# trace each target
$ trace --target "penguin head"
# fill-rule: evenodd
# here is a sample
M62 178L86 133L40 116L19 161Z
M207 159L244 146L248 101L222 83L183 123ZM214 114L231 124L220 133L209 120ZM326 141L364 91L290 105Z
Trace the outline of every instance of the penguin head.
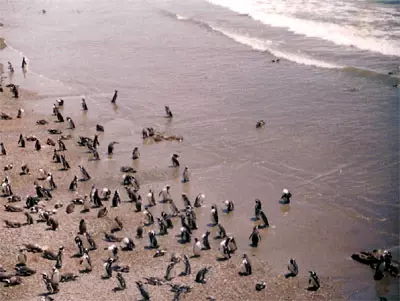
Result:
M283 189L282 193L284 194L288 194L289 193L288 189L284 188L286 189Z

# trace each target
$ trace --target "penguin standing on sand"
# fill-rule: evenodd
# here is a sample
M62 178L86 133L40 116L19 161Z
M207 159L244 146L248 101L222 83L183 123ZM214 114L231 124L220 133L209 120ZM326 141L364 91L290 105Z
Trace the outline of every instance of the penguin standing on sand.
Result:
M181 239L181 243L185 244L186 243L190 242L191 240L191 235L187 228L183 227L181 227L180 232Z
M217 223L218 233L218 237L216 238L223 239L221 238L226 238L227 235L226 234L225 228L219 223L218 225Z
M81 169L80 170L82 175L82 179L83 181L87 181L91 179L90 175L88 173L84 167L80 165L77 166Z
M97 248L97 246L95 242L91 236L88 232L85 232L85 236L87 240L89 245L90 245L90 250L96 250Z
M146 209L143 212L143 214L146 220L146 224L149 225L153 224L154 222L154 218L150 211Z
M386 263L383 256L381 255L375 269L374 280L378 281L384 278L384 272L386 269Z
M92 270L92 263L91 259L89 255L89 250L85 248L84 253L82 260L81 259L80 263L84 268L83 272L91 272Z
M106 276L103 278L111 278L112 276L112 264L114 263L114 259L112 258L108 258L107 262L104 265L106 273Z
M41 149L41 145L39 140L37 139L35 142L35 147L36 151L40 151Z
M162 213L161 211L161 215L165 222L167 228L169 229L173 229L173 224L170 217L163 211Z
M167 267L166 273L164 277L164 279L168 281L172 280L173 277L172 276L173 269L176 263L174 262L170 262Z
M79 234L83 235L84 234L87 232L87 228L86 223L84 219L81 219L79 223Z
M64 155L60 155L60 158L63 165L63 169L66 170L70 169L70 166L67 160L66 160Z
M17 114L16 118L18 118L18 119L22 117L22 112L23 114L24 110L25 109L19 108L17 112Z
M126 237L122 240L121 247L121 249L125 251L132 251L135 247L135 243L134 243L133 239Z
M252 274L252 267L249 259L247 255L248 254L244 254L241 266L241 272L240 270L239 275L243 276L247 276Z
M25 253L25 248L21 248L19 251L19 252L17 256L17 264L15 265L20 266L25 266L27 262L27 257Z
M49 184L51 190L56 189L57 187L54 181L53 177L51 173L48 173L47 180Z
M211 248L211 247L209 243L209 238L210 232L207 230L205 234L202 235L202 239L203 247L204 250L210 250Z
M18 145L23 148L25 148L25 140L22 134L20 134L18 142Z
M78 256L83 256L84 252L83 242L82 241L80 237L78 236L76 236L75 239L75 243L78 250L77 255Z
M77 176L75 175L72 181L69 186L69 190L71 191L75 191L76 190L78 185L77 182Z
M137 228L136 231L136 238L141 239L139 238L143 238L143 223L141 222Z
M112 104L116 104L116 102L118 95L118 90L116 90L115 89L114 94L111 101Z
M137 287L139 290L144 301L148 301L150 300L150 296L147 290L147 289L141 281L136 281Z
M260 215L260 213L262 209L261 201L258 199L256 199L255 202L255 216L256 220L258 220Z
M176 205L172 199L169 199L169 203L171 211L172 211L172 215L175 216L179 215L179 211Z
M158 244L156 236L154 231L152 230L148 232L149 239L150 243L150 248L156 249L157 247L158 249Z
M61 163L61 158L56 149L54 149L53 154L52 160L56 163Z
M141 212L142 208L142 200L140 195L138 195L135 206L136 208L136 212Z
M156 204L155 198L154 195L154 191L151 189L149 189L149 194L148 192L147 197L148 205L151 206L155 206Z
M69 129L75 129L75 125L73 121L70 117L67 117L66 119L68 123L69 127Z
M288 263L288 269L289 273L285 274L285 278L288 278L297 276L298 272L298 266L295 260L296 259L291 258Z
M191 206L192 208L191 203L186 193L182 193L182 199L184 203L185 208L186 207L190 207L191 209Z
M157 218L157 221L160 229L159 234L160 235L164 235L168 234L167 228L165 224L163 219L159 218Z
M185 266L185 270L184 271L182 274L186 276L191 274L191 267L189 259L186 255L183 255L183 262Z
M58 122L64 122L64 118L60 112L58 110L57 112L57 116L56 114Z
M133 149L132 156L132 160L134 160L138 159L140 155L138 147L136 147Z
M195 257L199 257L201 253L201 243L196 237L195 240L193 248L193 253Z
M112 207L117 207L120 203L121 205L121 201L118 190L115 190L115 191L112 201Z
M317 272L311 271L309 271L309 285L308 290L316 291L317 290L320 288L320 283L319 278L316 273Z
M118 290L124 290L126 288L126 284L125 280L120 272L118 272L116 277L118 282Z
M170 185L166 185L161 191L158 195L162 197L162 201L165 202L167 202L170 198L171 200L171 197L169 193Z
M171 158L172 162L172 167L179 167L180 165L179 161L178 160L179 155L175 154L173 154Z
M27 64L25 57L23 57L21 67L24 68L28 65Z
M82 107L83 111L88 111L88 108L86 103L85 98L82 98Z
M206 267L202 268L196 275L196 279L194 280L198 283L200 283L205 284L206 282L205 277L208 272L211 268L212 267Z
M57 141L59 147L59 151L63 151L67 150L67 149L64 143L61 139L62 138L58 138Z
M6 150L3 143L1 141L0 146L1 155L3 155L3 156L7 154Z
M217 207L214 205L212 205L211 208L211 221L213 225L217 225L219 222Z
M258 244L261 239L261 237L258 230L257 226L256 225L253 229L253 230L249 238L251 241L251 246L256 248L257 246L258 248Z

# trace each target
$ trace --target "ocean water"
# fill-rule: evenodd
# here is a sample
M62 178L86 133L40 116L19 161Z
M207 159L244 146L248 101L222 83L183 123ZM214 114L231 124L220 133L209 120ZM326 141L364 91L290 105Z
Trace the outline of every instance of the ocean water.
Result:
M89 122L100 122L106 129L102 141L104 145L113 140L120 141L112 160L102 159L97 165L84 161L89 171L118 171L120 165L128 163L133 146L139 146L142 155L138 167L143 182L158 189L170 182L176 199L185 190L192 198L200 191L207 195L208 205L232 198L237 208L232 216L222 218L222 225L237 238L241 250L268 260L277 272L285 273L287 259L296 257L302 274L312 269L340 284L344 293L352 300L375 300L378 295L397 301L399 292L396 281L386 278L378 283L373 280L371 270L348 259L352 253L367 249L397 247L399 240L399 90L392 86L399 81L400 49L400 4L395 1L230 1L226 0L152 1L120 1L4 0L0 8L0 37L6 37L9 47L0 53L1 63L11 61L17 68L11 81L41 94L43 100L25 105L38 111L51 113L51 105L58 96L66 100L65 113L73 118L80 134L93 135L93 129L83 127ZM260 198L272 227L262 233L262 245L255 251L247 247L247 239L254 224L251 220L255 198ZM142 144L141 128L150 125L162 131L184 136L184 143ZM193 170L190 184L182 187L179 174L168 169L170 157L173 152L181 153L181 162ZM292 205L283 207L277 201L283 188L289 188L294 195ZM119 89L118 108L111 111L109 102L114 89ZM89 109L84 121L80 109L80 95L85 95ZM29 71L24 75L19 69L22 54L29 59ZM172 122L163 118L163 108L167 103L175 114ZM203 226L208 222L207 206L199 215ZM267 121L264 129L255 130L255 124L260 119ZM270 63L280 57L280 63Z

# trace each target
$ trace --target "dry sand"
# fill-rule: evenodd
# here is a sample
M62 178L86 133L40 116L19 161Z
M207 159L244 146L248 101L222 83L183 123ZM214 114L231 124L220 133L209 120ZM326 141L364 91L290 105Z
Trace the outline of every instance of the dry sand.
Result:
M46 231L47 225L40 223L15 229L6 228L3 224L4 219L21 222L26 222L23 213L10 213L0 209L0 219L2 226L0 233L0 262L8 271L12 271L16 262L16 255L20 246L25 243L37 243L55 250L61 245L65 247L62 273L67 272L79 273L79 259L70 257L76 252L74 240L78 230L78 223L82 217L86 220L87 226L98 246L98 250L90 252L95 269L89 274L80 274L78 281L60 284L60 293L53 296L57 300L108 300L113 297L119 300L137 300L141 298L134 281L150 276L163 277L172 253L192 255L192 244L182 245L177 242L177 236L180 226L179 219L174 219L174 228L167 236L158 238L161 248L169 250L166 256L153 259L154 250L147 250L143 247L148 246L147 227L141 240L135 239L136 249L131 252L120 252L118 264L128 264L132 270L127 274L123 274L127 284L127 290L119 292L111 291L117 285L115 274L108 281L100 278L104 274L103 261L106 257L104 249L111 244L103 241L103 233L111 229L114 217L119 216L124 224L124 229L115 235L134 237L136 229L142 217L142 213L136 213L134 204L126 203L127 197L121 184L120 189L123 204L116 208L110 208L109 202L105 203L110 213L104 218L97 218L97 208L86 214L82 214L78 206L73 214L66 214L65 209L70 200L88 193L92 184L112 186L121 178L121 174L92 174L91 181L78 183L78 193L68 192L68 186L74 175L78 174L77 165L88 160L88 153L76 144L78 128L73 135L73 139L65 141L67 149L66 156L72 168L68 171L59 171L60 165L51 162L53 147L45 145L47 137L56 140L57 136L47 134L47 129L52 128L60 129L66 134L66 123L54 123L55 117L36 113L31 111L25 112L22 119L16 119L17 109L25 103L35 101L39 95L20 89L20 99L12 98L8 88L0 95L0 111L11 115L14 120L0 120L0 140L4 143L7 150L7 156L0 156L0 164L2 179L6 174L10 177L14 193L23 197L24 204L26 194L35 195L33 183L37 178L39 167L52 172L58 188L53 191L53 198L49 201L42 201L43 205L50 209L58 202L63 201L64 207L58 210L56 217L60 223L59 231ZM206 300L206 296L213 296L218 300L344 300L329 278L321 277L321 288L316 292L307 291L308 273L300 267L300 275L293 279L286 279L281 275L274 273L269 267L267 262L262 262L252 256L253 276L239 277L238 272L242 254L238 251L229 261L217 261L219 253L216 247L220 242L212 240L213 249L202 253L201 258L191 259L192 275L184 277L175 277L171 283L188 284L194 288L191 293L182 296L180 300ZM27 253L29 267L36 269L37 273L32 276L23 278L23 284L15 287L5 287L0 284L0 300L40 300L39 294L47 293L41 278L42 271L49 273L55 262L41 258L40 254ZM173 300L173 293L169 291L169 286L149 286L151 300ZM17 147L17 143L20 132L25 136L34 135L41 141L42 148L39 152L34 149L34 143L27 141L26 148ZM198 270L205 266L213 266L207 277L208 282L204 285L195 283L194 278ZM20 176L20 168L23 163L28 163L32 174ZM266 281L266 289L260 292L255 291L255 285L258 280ZM48 125L36 125L37 119L45 119L49 121ZM14 163L14 168L8 172L3 171L3 166ZM176 276L183 270L183 264L179 263L176 267ZM8 202L6 198L0 198L1 207ZM203 230L197 230L194 235L201 236ZM148 189L142 187L142 197ZM198 229L204 229L205 225L200 225ZM45 112L51 112L51 108L47 108ZM158 226L153 228L158 232Z

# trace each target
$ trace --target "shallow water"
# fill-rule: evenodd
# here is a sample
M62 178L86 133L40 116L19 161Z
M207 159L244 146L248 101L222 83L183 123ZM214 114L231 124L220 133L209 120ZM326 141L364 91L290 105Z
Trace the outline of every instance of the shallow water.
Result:
M107 142L119 141L113 158L88 164L90 172L107 172L111 184L119 178L119 166L129 164L132 147L139 146L142 156L136 164L141 180L159 190L166 182L171 184L176 203L181 207L180 192L187 192L193 200L197 193L205 192L208 206L198 213L202 225L208 224L210 204L233 199L237 210L230 216L223 215L222 222L228 232L234 234L242 250L267 259L276 270L283 273L289 257L295 257L302 272L313 269L344 284L343 289L352 300L373 300L378 295L395 301L399 293L396 283L386 280L376 284L369 269L349 260L351 253L366 249L392 247L399 244L399 90L392 87L396 79L384 74L395 68L400 58L366 51L355 51L337 46L330 47L319 40L305 38L279 28L273 28L249 18L203 1L158 1L154 2L120 1L118 5L103 1L44 1L10 1L0 8L0 15L5 25L0 32L12 47L2 52L1 62L11 60L17 68L13 81L21 86L41 92L44 100L30 105L38 111L51 113L51 106L56 96L65 99L64 116L72 116L80 134L93 135L94 129L82 127L99 122L107 128L101 140L105 154ZM254 198L260 198L272 228L262 231L262 243L256 251L246 247L252 224ZM184 137L184 143L169 142L147 145L141 140L141 129L147 126ZM173 152L180 153L182 165L188 165L192 171L191 182L182 186L179 173L167 167ZM280 206L277 201L283 188L289 188L294 196L290 206ZM29 70L25 78L19 69L21 54L29 58ZM109 103L114 89L119 89L118 106L114 111ZM85 95L89 108L86 116L80 110L80 95ZM165 119L163 108L167 103L175 115L172 121ZM255 122L260 119L266 120L266 127L255 130ZM274 57L270 53L283 58L279 64L270 63ZM40 11L43 7L48 11L44 16Z

